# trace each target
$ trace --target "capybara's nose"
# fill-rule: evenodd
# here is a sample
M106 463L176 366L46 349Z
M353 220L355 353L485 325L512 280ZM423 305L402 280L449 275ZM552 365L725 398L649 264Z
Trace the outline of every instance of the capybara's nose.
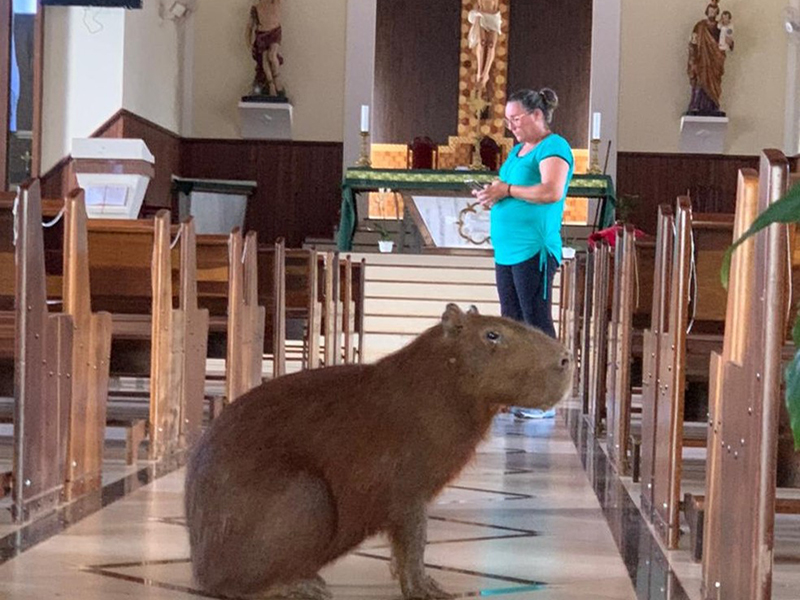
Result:
M572 362L572 356L570 352L565 351L562 356L561 361L561 365L562 369L566 370L571 366Z

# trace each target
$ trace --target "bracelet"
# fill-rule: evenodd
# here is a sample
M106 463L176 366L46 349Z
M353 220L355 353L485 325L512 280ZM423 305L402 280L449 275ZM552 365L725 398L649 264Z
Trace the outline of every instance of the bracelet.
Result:
M510 197L511 197L511 184L507 184L507 196Z

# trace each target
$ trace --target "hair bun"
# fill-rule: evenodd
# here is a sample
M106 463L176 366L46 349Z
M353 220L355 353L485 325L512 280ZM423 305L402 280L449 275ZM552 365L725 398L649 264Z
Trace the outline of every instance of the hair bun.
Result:
M541 96L544 103L549 110L553 110L558 107L559 102L558 97L555 91L549 88L543 88L538 92Z

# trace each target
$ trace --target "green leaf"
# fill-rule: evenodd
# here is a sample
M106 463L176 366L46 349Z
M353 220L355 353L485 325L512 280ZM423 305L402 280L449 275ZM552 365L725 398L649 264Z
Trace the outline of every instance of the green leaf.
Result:
M800 221L800 182L789 190L785 196L772 204L761 214L757 218L746 232L728 248L724 257L721 272L722 285L727 289L729 278L732 254L739 245L763 229L774 223L794 223Z
M795 446L795 450L800 450L800 312L798 312L792 331L792 335L795 346L797 350L792 360L787 367L785 372L786 382L786 403L790 418L790 422L793 434Z
M790 420L795 446L795 450L800 450L800 351L798 351L787 367L785 372L786 382L786 403L789 414Z

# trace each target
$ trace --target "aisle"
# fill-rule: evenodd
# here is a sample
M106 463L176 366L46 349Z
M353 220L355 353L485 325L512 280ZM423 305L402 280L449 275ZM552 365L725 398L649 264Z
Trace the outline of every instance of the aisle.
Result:
M474 462L431 508L426 560L430 573L447 589L461 597L496 595L511 599L554 600L626 600L635 598L629 576L562 418L517 424L507 417L499 417L490 439L481 446ZM83 600L123 598L172 599L206 597L191 584L187 541L182 518L183 469L160 479L87 518L63 532L0 566L0 597L25 600L79 597ZM400 587L391 579L387 562L389 553L385 539L375 538L365 543L359 550L322 571L336 599L398 599Z

